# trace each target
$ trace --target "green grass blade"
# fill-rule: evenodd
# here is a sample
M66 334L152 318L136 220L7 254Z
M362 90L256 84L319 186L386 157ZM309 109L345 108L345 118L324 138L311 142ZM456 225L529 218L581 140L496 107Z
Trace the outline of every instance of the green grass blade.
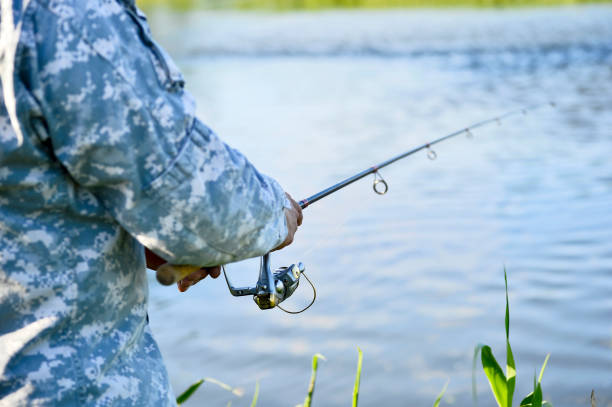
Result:
M508 390L507 381L502 369L495 359L489 346L483 346L481 352L481 358L484 371L487 377L496 401L500 407L512 407L506 403L508 403Z
M204 379L202 379L197 382L193 384L186 390L183 393L177 397L176 402L179 405L183 403L189 399L193 394L201 385L204 381Z
M544 361L540 371L540 374L538 380L539 384L542 380L543 374L546 367L549 359L550 357L550 353L545 357L545 361Z
M475 347L474 351L472 371L472 394L474 407L478 405L477 396L477 387L476 376L477 364L478 356L481 350L484 345L480 344L479 344Z
M229 385L214 378L210 377L205 377L204 380L205 382L214 384L231 393L238 397L242 397L244 394L244 390L241 388L236 388L232 387Z
M534 373L534 391L525 397L520 403L520 407L552 407L551 403L546 401L542 400L542 396L541 381L543 377L543 374L549 360L550 354L547 354L540 371L540 373L537 382Z
M433 407L439 407L440 402L448 386L449 382L448 379L447 381L439 395L437 397L433 405Z
M522 400L519 407L531 407L532 405L533 396L533 392L531 392Z
M206 377L191 385L188 389L176 398L177 404L183 403L192 396L195 391L205 382L209 383L214 384L230 392L236 396L241 397L243 396L244 392L241 388L234 388L214 378L210 377Z
M513 395L515 389L516 379L516 367L509 339L509 305L508 290L507 273L505 267L504 268L505 291L506 297L505 328L506 336L506 374L507 396L507 402L506 406L512 407Z
M260 385L259 386L259 381L256 382L255 390L253 398L251 405L251 407L256 407L258 400Z
M540 394L539 395L541 401L540 404L543 407L552 407L552 404L544 400L543 399L541 387L541 382L543 377L544 371L547 365L548 361L550 357L550 353L546 355L546 356L542 366L540 372L538 379L538 386Z
M522 400L519 407L542 407L543 405L542 396L542 392L540 383L536 380L536 376L534 372L534 377L533 381L534 389L531 393Z
M542 407L542 391L540 383L536 382L536 379L534 374L534 389L532 401L532 407Z
M508 292L507 273L505 267L504 268L504 276L505 284L506 304L505 325L506 339L509 340L509 305Z
M308 393L306 397L304 402L303 407L310 407L314 391L318 367L318 359L326 360L322 354L318 353L313 356L312 365L312 371L308 389Z
M532 392L521 402L520 407L532 407L533 405L532 400L533 402L533 397L534 393ZM547 401L542 401L541 406L544 407L553 407L551 403Z
M226 406L227 407L231 407L232 405L232 400L231 402L230 400Z
M358 403L358 397L359 393L360 381L362 366L362 361L363 355L361 349L358 348L358 361L357 370L354 387L353 392L353 394L352 407L357 407Z
M515 389L516 381L516 369L512 351L511 347L509 342L507 341L507 348L506 355L507 353L506 372L507 398L507 406L512 407L513 395Z

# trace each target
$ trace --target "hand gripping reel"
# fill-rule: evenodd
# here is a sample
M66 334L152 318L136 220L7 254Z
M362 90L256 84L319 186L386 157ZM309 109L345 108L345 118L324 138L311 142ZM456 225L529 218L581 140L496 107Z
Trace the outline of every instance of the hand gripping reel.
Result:
M234 287L231 284L223 267L224 276L230 292L234 296L241 296L252 295L255 302L261 310L271 309L277 306L286 299L291 296L298 287L300 278L305 269L304 265L300 262L293 264L288 267L281 267L272 272L270 266L270 254L268 253L261 258L259 278L255 287Z

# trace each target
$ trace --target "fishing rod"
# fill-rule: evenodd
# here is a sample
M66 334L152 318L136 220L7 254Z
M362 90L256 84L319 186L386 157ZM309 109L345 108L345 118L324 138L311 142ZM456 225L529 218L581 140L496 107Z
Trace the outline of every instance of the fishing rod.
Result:
M316 291L312 283L305 274L305 267L301 262L285 267L281 267L272 272L270 264L270 252L261 257L258 281L254 287L234 287L230 282L223 267L224 276L230 292L233 296L240 296L253 295L253 299L262 310L277 307L286 312L293 314L305 311L313 304L316 298ZM304 209L316 202L371 174L374 174L373 188L374 192L380 195L386 194L389 188L387 183L380 174L379 170L411 155L423 150L427 150L427 157L431 160L435 160L438 156L431 147L444 141L463 134L472 138L472 130L494 123L500 124L503 119L520 114L526 114L530 111L546 106L556 107L553 101L548 103L530 106L510 111L498 116L478 122L407 151L366 169L299 202L300 207ZM278 305L292 295L298 287L300 278L303 274L312 287L314 295L310 304L300 311L287 311ZM181 280L201 267L186 265L173 265L166 263L158 268L156 275L158 281L164 285L169 285Z

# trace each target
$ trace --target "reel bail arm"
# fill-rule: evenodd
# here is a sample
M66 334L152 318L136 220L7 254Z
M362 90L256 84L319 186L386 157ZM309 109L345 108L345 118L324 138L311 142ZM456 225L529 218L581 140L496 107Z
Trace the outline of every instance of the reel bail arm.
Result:
M298 287L300 278L305 271L305 267L301 262L293 264L288 267L281 267L272 272L270 265L270 253L261 257L259 276L256 286L236 288L230 282L224 267L223 268L224 276L230 292L233 296L241 296L252 295L255 302L261 310L271 309L277 306L292 295Z

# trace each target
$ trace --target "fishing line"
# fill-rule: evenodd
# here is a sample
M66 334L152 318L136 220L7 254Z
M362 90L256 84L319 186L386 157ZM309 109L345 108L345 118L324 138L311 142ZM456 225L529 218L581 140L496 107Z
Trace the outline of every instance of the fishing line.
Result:
M299 311L290 311L285 309L279 305L277 305L277 309L278 308L285 312L289 314L297 314L301 313L305 311L313 305L316 299L317 293L316 294L316 289L314 285L310 279L308 277L304 271L302 274L306 279L311 286L313 291L313 297L310 303L304 308Z

